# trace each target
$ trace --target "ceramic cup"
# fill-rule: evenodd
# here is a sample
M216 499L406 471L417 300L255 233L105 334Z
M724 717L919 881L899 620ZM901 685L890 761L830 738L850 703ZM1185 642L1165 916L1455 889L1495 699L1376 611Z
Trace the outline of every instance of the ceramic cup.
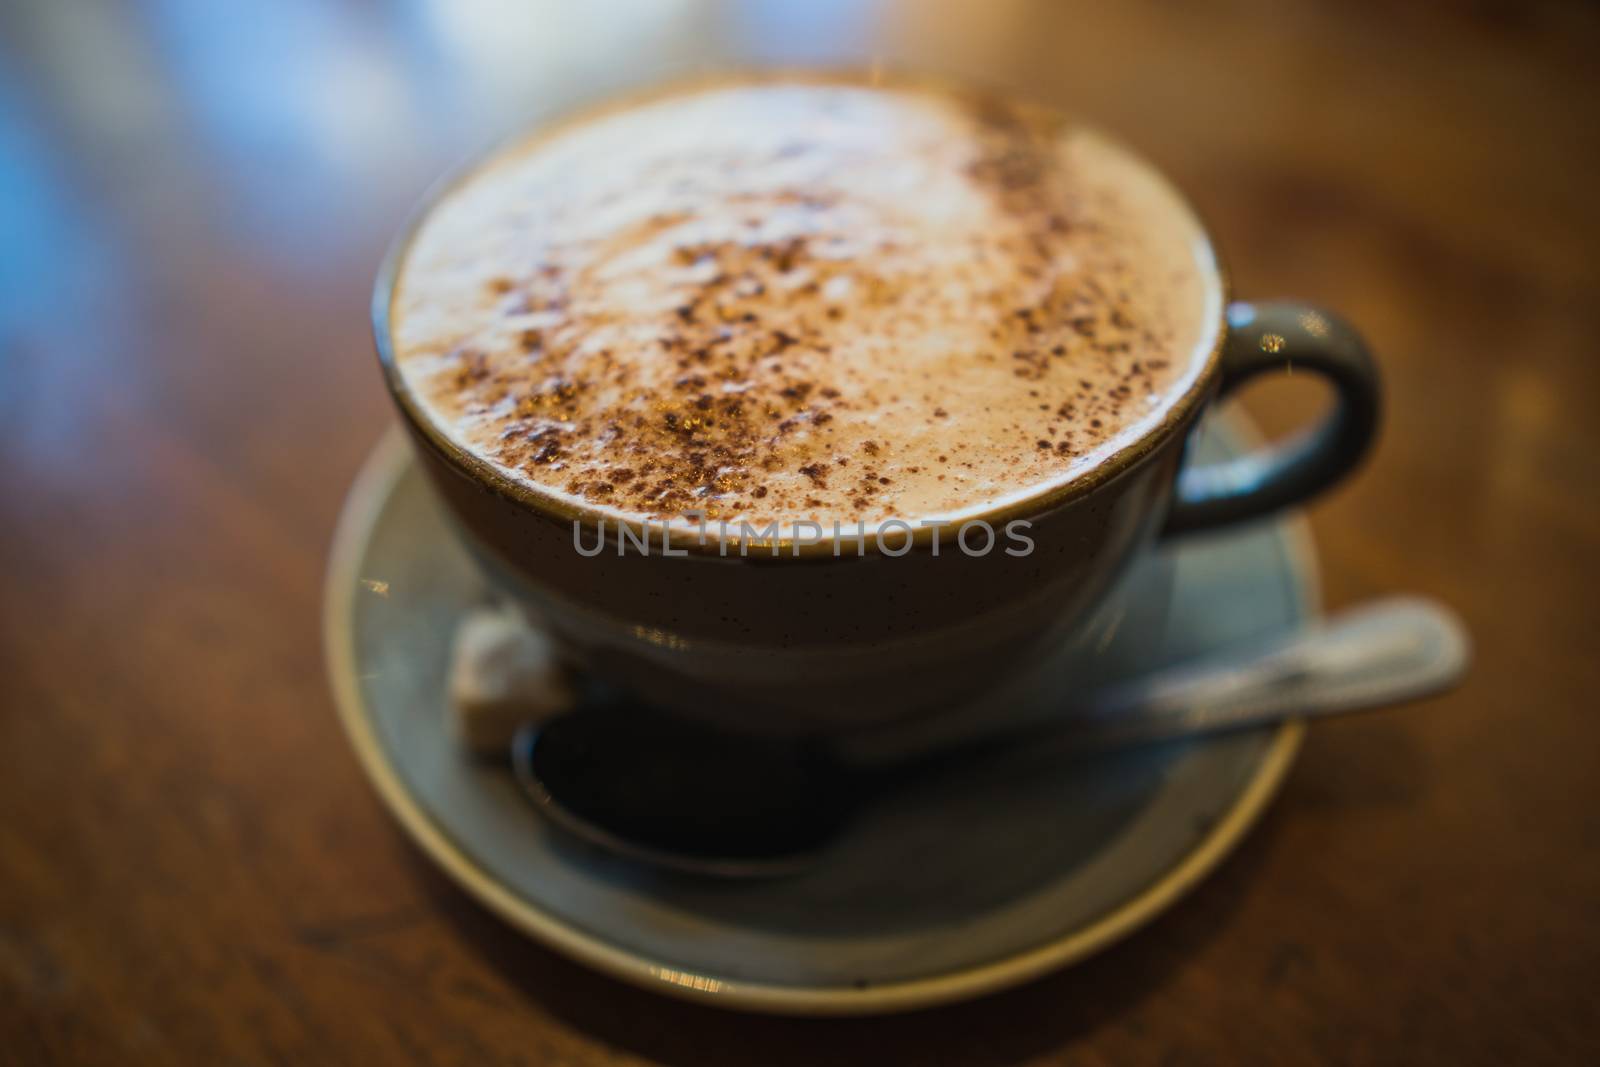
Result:
M614 526L602 540L600 513L538 492L451 441L410 393L393 360L389 303L405 248L429 204L397 240L377 280L373 303L374 330L385 379L422 462L467 544L503 591L525 605L576 663L661 705L744 729L798 733L870 727L957 706L1062 647L1134 556L1161 539L1248 521L1303 502L1343 478L1367 453L1377 428L1381 392L1374 366L1357 334L1333 315L1301 304L1228 302L1227 282L1206 237L1196 252L1207 269L1210 292L1196 373L1160 420L1077 478L974 514L997 531L1025 519L1033 550L1022 556L996 550L970 555L945 540L936 552L932 530L918 527L876 539L771 539L729 554L726 540L697 534L681 524L645 532L651 550L623 543ZM1184 464L1186 442L1206 406L1257 375L1288 369L1326 379L1337 401L1325 419L1298 436L1220 465Z

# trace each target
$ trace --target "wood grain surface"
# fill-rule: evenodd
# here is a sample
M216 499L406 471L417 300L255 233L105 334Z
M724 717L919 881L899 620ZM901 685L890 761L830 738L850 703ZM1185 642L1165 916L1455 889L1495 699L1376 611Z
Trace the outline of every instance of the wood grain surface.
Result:
M1600 12L1588 5L1304 3L741 3L413 3L131 4L38 0L0 8L0 1064L201 1064L1530 1063L1600 1063L1600 788L1600 562L1600 72ZM402 838L363 779L335 721L320 659L319 586L335 515L359 462L391 418L369 346L365 298L382 247L431 178L496 131L602 88L709 63L877 58L976 76L1063 104L1120 133L1177 177L1212 224L1241 296L1307 298L1337 309L1367 332L1390 385L1385 436L1369 468L1312 512L1331 606L1407 589L1441 597L1462 611L1478 640L1479 662L1463 690L1399 713L1318 725L1272 813L1213 878L1150 928L1078 968L976 1003L903 1017L841 1023L744 1017L668 1001L594 975L520 939L457 892ZM1259 387L1245 402L1277 432L1317 410L1319 393L1293 381Z

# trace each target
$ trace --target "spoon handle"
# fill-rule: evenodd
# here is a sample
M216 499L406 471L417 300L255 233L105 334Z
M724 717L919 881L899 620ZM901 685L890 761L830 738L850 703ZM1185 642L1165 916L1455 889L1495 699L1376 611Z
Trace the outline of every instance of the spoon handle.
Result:
M1083 708L1050 728L1061 740L1096 747L1127 744L1253 726L1292 717L1314 717L1368 709L1422 697L1446 689L1462 676L1470 657L1470 642L1462 623L1444 606L1419 597L1385 599L1318 622L1290 635L1161 671L1097 692Z

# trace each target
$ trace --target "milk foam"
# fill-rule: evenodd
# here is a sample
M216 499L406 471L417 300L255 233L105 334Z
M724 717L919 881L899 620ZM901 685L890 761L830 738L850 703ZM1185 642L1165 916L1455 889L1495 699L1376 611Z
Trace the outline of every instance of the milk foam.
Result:
M957 518L1080 476L1149 429L1193 383L1212 341L1221 301L1206 239L1184 204L1145 165L1096 134L1018 106L932 89L793 79L696 87L596 114L508 149L449 192L424 221L404 256L390 311L394 360L421 409L450 438L540 491L623 518L673 518L691 510L732 523Z

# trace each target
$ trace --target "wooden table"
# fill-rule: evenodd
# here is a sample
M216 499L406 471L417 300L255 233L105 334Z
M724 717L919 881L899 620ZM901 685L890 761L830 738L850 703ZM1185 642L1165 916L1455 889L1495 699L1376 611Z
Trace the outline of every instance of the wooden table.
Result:
M513 5L497 16L483 3L90 5L38 0L0 13L0 1055L4 1063L971 1063L1600 1063L1600 796L1600 610L1600 261L1599 12L1582 6L1448 4L1402 13L1379 5L924 3L863 12L841 5ZM1370 469L1312 512L1330 605L1411 589L1457 605L1477 636L1479 663L1464 690L1401 713L1318 725L1272 814L1204 886L1141 934L1075 969L982 1002L906 1017L834 1023L742 1017L665 1000L596 976L520 939L458 893L400 835L361 776L335 721L319 655L319 588L330 531L353 472L390 417L370 350L364 306L377 255L429 178L495 129L589 91L732 55L758 59L878 56L981 76L1068 104L1123 134L1180 179L1212 222L1242 295L1306 297L1339 309L1369 333L1391 387L1386 436ZM1315 391L1265 385L1250 405L1280 431L1320 403Z

